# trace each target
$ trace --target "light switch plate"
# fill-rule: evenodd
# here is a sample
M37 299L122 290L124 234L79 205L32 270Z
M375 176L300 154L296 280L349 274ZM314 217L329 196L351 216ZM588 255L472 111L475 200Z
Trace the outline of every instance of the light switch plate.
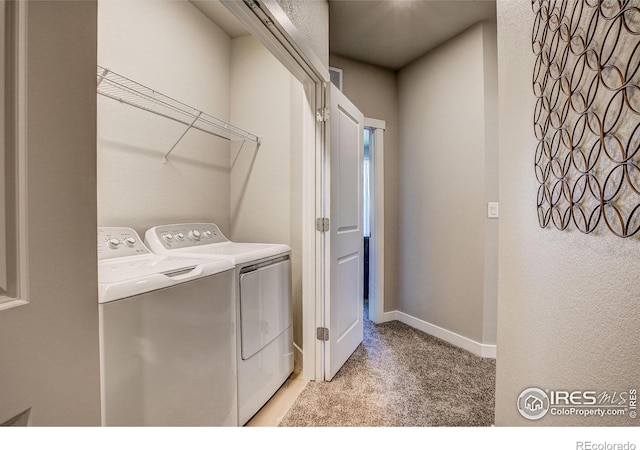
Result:
M499 203L497 202L488 202L488 218L498 218L499 216Z

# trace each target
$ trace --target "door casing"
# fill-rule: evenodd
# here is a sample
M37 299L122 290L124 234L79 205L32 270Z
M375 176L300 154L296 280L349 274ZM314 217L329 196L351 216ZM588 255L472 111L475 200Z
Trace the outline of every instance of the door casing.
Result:
M296 28L286 14L275 0L260 0L247 3L234 0L221 0L223 4L304 86L306 101L303 124L303 174L302 203L303 216L302 223L302 296L303 337L302 374L305 379L323 381L323 365L322 342L316 339L316 328L322 326L322 316L325 287L324 277L328 272L328 258L324 233L316 231L316 218L324 217L327 188L325 165L327 161L325 123L316 119L316 111L326 107L326 85L329 81L329 71L304 41Z

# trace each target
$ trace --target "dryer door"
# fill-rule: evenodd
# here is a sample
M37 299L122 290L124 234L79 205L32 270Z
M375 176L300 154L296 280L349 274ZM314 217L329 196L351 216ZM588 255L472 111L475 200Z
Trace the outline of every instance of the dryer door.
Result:
M241 339L241 356L243 360L247 360L257 353L289 328L292 322L291 299L291 271L289 259L262 267L258 265L243 269L240 276L240 305Z

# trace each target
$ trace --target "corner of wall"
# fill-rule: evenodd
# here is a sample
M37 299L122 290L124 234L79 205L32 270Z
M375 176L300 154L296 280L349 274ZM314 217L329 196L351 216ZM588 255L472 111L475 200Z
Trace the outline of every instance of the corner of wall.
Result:
M398 75L400 147L399 157L398 248L399 256L398 309L419 319L478 342L484 342L485 309L484 305L486 225L485 148L484 65L483 34L482 25L475 25L402 69Z

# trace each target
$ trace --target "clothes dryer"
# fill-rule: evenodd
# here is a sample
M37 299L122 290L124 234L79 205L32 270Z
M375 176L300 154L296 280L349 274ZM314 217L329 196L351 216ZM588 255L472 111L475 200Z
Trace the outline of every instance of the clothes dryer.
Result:
M108 426L237 426L237 399L235 393L237 385L235 332L236 310L232 300L234 265L224 258L198 259L156 255L150 252L133 229L120 227L98 228L98 260L102 424Z
M294 368L291 293L291 274L290 247L282 244L234 242L226 238L214 223L184 223L157 226L145 231L145 241L152 251L159 254L187 257L224 257L235 266L234 294L236 305L236 320L238 324L236 351L238 375L238 421L240 425L246 424L274 394L292 373Z

